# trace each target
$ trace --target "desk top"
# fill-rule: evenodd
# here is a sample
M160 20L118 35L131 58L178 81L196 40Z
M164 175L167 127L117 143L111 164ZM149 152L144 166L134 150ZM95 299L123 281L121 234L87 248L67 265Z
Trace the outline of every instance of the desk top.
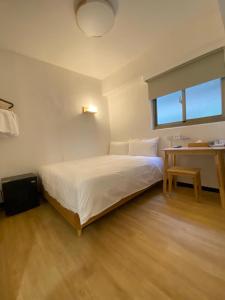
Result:
M177 148L170 147L166 148L160 150L162 151L175 152L210 152L221 151L225 151L225 147L185 147Z

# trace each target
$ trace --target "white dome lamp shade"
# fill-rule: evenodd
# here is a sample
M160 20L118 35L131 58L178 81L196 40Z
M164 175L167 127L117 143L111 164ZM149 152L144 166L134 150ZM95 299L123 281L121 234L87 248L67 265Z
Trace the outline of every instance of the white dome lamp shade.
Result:
M115 17L114 11L111 5L108 1L104 0L86 0L80 2L76 10L76 17L77 23L80 29L89 37L101 37L105 34L110 31L113 26Z

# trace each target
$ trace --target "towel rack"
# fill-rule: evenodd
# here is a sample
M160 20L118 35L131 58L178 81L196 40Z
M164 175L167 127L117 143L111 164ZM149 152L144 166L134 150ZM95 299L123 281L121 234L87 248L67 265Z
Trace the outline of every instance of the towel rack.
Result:
M14 107L14 104L11 102L0 98L0 102L1 102L5 103L9 105L6 109L8 110Z

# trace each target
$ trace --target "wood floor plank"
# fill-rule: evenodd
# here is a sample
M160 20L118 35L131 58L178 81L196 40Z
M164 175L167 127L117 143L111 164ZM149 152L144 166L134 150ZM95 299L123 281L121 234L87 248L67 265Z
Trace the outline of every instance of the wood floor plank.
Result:
M143 299L162 300L225 300L225 210L221 209L218 194L206 192L202 192L200 204L195 201L192 189L179 188L169 197L164 196L161 185L154 188L87 227L81 238L77 237L72 227L47 203L43 202L40 207L12 217L7 218L0 211L0 300L56 300L61 299L103 300Z

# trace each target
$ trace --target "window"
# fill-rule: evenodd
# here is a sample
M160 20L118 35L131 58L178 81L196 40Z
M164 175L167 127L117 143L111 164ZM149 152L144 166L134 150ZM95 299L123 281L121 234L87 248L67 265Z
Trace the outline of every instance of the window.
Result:
M223 113L223 94L222 92L224 83L224 79L216 79L203 83L178 91L169 94L164 96L159 97L153 101L154 115L154 128L160 128L197 124L225 120Z
M182 121L182 91L177 91L179 92L172 93L168 95L157 98L157 124L165 124L177 122Z
M221 79L218 79L203 83L185 90L186 94L186 116L187 120L190 119L202 118L203 117L217 116L222 114L222 100L221 83Z

